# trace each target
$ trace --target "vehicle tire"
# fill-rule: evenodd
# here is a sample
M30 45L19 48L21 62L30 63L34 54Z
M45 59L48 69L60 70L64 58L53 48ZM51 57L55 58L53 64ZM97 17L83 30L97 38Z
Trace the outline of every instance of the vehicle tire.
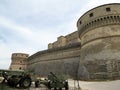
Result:
M54 89L55 90L57 90L56 86Z
M39 80L36 80L35 83L35 88L38 88L40 84Z
M68 82L65 82L65 90L68 90L69 89Z
M20 82L20 87L25 88L29 88L31 85L31 78L27 77L23 78L22 78Z
M7 82L9 86L13 87L17 87L18 81L17 80L17 76L13 75L12 77L8 78Z
M49 81L47 85L48 89L52 90L51 89L51 81Z
M62 90L62 88L59 88L59 90Z
M7 82L9 86L14 87L16 86L14 82L12 80L8 79L8 82Z

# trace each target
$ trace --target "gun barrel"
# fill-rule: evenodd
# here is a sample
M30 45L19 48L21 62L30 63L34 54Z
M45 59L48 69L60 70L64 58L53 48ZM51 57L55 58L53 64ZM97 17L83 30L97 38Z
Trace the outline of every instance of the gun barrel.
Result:
M51 75L57 79L59 78L54 74L55 73L50 72Z

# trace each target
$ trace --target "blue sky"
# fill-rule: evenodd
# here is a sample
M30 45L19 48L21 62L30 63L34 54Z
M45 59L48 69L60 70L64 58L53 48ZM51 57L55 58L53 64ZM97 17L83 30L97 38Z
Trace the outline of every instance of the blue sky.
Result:
M86 12L87 11L95 7L103 4L112 3L120 3L120 0L0 0L0 69L8 69L11 62L11 54L14 53L27 53L31 55L39 51L47 49L48 42L49 43L56 41L58 36L62 35L66 35L73 32L77 30L76 23L80 16Z

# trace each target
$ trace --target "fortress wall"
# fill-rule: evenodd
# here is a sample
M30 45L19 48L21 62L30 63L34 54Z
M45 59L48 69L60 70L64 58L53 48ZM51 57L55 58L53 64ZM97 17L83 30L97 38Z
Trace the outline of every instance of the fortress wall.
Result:
M56 39L58 40L52 43L49 43L48 45L48 49L50 49L64 46L71 44L80 42L78 36L78 31L76 31L74 32L69 34L65 36L61 36Z
M82 44L86 44L90 42L90 41L94 41L98 39L109 38L109 37L113 38L111 37L116 37L120 36L120 29L119 31L120 25L116 25L118 24L115 25L105 26L93 29L94 30L89 31L82 36L81 40L83 41Z
M81 48L80 55L81 55L80 59L80 63L78 73L78 77L81 79L87 79L85 80L92 79L96 79L115 78L119 78L120 74L120 35L120 12L119 7L120 9L120 4L106 4L108 5L103 5L95 8L89 11L82 16L78 21L77 26L78 24L79 37L81 40Z
M61 36L56 39L58 40L52 43L49 43L48 45L48 49L56 48L61 47L66 45L66 38L63 36Z
M76 31L72 33L65 36L67 45L70 44L74 43L79 42L78 33L78 31Z
M101 17L102 15L102 17L110 15L118 15L120 13L119 6L120 4L118 3L115 3L111 4L107 4L96 7L90 10L84 14L80 17L77 23L77 27L81 27L82 25L89 24L89 22L91 22L98 18L99 17Z
M116 36L107 37L103 38L96 39L90 42L83 45L81 50L82 54L81 52L81 57L80 59L82 64L84 64L85 68L86 66L88 72L92 75L93 74L93 76L90 76L92 78L93 77L95 78L96 76L94 74L98 74L102 76L101 74L104 74L105 76L106 78L106 76L110 77L119 76L120 68L120 37L116 35ZM114 34L114 33L115 32L111 33ZM80 71L79 71L80 73L82 72Z
M39 54L36 56L32 56L28 58L28 68L32 73L34 70L35 74L36 74L40 76L46 76L50 73L48 72L52 72L54 73L66 75L70 77L76 77L77 74L80 56L79 54L80 52L80 45L76 45L78 46L74 46L69 48L64 48L60 50L57 50L49 51L43 54Z
M10 67L11 70L25 70L27 66L27 59L29 55L24 53L13 53L11 59L12 61Z
M48 44L48 50L41 51L34 54L27 59L28 66L27 68L29 71L34 73L42 77L46 76L51 72L58 74L62 74L73 78L83 79L82 80L110 79L120 78L120 4L118 3L111 3L113 4L108 4L100 6L97 7L90 10L81 16L78 21L77 24L78 31L76 31L72 33L65 36L61 36L57 38L57 41ZM16 67L23 64L17 62L23 60L21 54L18 54L19 57L14 56L12 59L13 61L11 65L12 67L14 66Z

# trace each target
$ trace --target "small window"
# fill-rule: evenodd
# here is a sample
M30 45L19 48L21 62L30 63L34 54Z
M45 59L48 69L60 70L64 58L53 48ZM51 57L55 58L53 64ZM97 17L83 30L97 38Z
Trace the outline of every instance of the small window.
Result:
M90 12L89 17L93 17L93 13L91 13Z
M112 10L108 7L107 9L106 7L106 11L108 11L108 12Z
M18 69L21 70L21 67Z
M81 20L79 23L82 24Z

